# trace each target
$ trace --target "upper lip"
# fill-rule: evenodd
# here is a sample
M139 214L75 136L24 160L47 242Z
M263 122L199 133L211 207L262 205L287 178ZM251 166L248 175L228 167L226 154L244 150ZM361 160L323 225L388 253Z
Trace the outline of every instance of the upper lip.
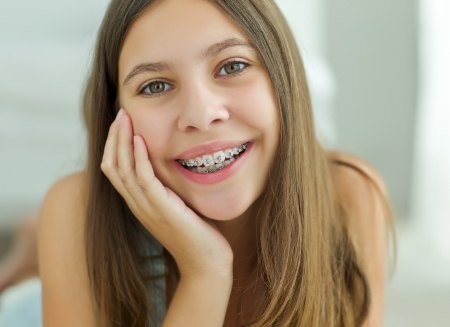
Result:
M196 146L189 149L177 155L175 160L184 160L191 159L202 156L208 154L212 154L216 152L240 146L248 142L249 141L215 141Z

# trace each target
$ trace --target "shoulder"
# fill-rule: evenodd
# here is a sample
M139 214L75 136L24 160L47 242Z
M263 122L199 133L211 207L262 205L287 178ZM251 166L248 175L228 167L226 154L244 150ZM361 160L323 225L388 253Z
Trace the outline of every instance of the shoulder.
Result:
M348 154L340 152L331 152L329 156L331 164L331 172L338 197L348 216L355 217L347 221L347 224L359 226L355 231L360 233L388 219L390 215L390 207L388 201L388 193L383 179L376 169L371 166L368 162L358 157Z
M357 251L369 245L367 241L375 232L379 232L386 231L388 219L391 219L386 186L380 174L366 161L355 156L339 152L331 152L329 156L331 164L331 171L339 201L346 211L346 223L350 237L356 242L355 246Z
M371 166L368 162L361 158L342 152L330 152L329 157L332 164L332 172L336 183L340 190L348 192L354 190L356 186L364 189L367 187L373 187L378 191L381 196L386 197L387 195L387 190L383 179L376 169Z
M85 172L78 172L64 177L57 181L48 191L41 206L39 222L39 233L47 233L51 231L58 231L56 238L65 233L81 232L84 219L87 200L87 177Z
M44 199L40 210L39 227L39 231L44 233L58 230L58 235L62 235L66 232L70 233L79 232L83 229L83 225L87 200L87 176L85 172L81 171L64 177L57 181L51 186Z
M362 159L348 154L333 152L328 155L332 166L331 170L339 200L346 213L344 224L355 249L358 260L366 275L371 291L372 303L368 320L370 326L377 326L381 324L385 278L385 269L389 228L392 224L390 209L387 197L387 190L381 175L369 163Z
M49 207L53 208L61 206L67 208L66 206L69 205L73 209L81 206L86 203L87 187L87 175L85 171L81 171L66 176L60 179L53 184L50 188L45 198L43 203L45 207Z
M72 326L67 324L68 320L75 326L94 326L85 255L84 238L84 229L86 217L87 181L87 176L85 172L79 172L60 179L49 190L42 204L39 217L38 238L39 266L43 292L43 317L45 326Z

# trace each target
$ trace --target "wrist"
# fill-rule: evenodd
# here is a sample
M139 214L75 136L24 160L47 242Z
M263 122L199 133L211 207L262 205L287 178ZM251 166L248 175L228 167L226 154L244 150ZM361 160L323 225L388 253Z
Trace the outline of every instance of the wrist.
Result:
M227 303L232 290L233 280L232 275L221 274L213 276L209 275L196 275L198 276L182 275L180 277L180 281L178 285L178 289L183 288L188 289L195 290L197 294L202 293L205 297L209 298L213 296L219 301L219 298L223 298L225 302L223 303Z
M224 271L220 271L216 273L181 274L174 296L170 303L163 326L223 326L224 321L231 293L233 280L232 274Z
M232 267L227 268L217 269L211 269L195 270L195 271L187 269L180 269L180 282L205 283L209 283L213 284L215 283L232 284L233 278L233 271Z
M208 280L212 282L222 280L232 280L233 276L233 261L231 257L231 260L227 260L223 259L219 260L203 260L201 263L200 260L194 261L189 261L185 260L183 261L175 260L180 274L180 278L191 280Z

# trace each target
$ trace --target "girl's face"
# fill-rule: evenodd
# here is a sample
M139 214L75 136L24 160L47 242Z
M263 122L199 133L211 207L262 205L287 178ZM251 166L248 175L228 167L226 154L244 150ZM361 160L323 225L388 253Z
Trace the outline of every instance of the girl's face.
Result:
M254 203L263 192L278 144L279 127L278 110L270 79L255 50L248 39L231 19L214 5L204 0L166 0L153 3L132 26L123 45L119 61L119 88L120 104L131 117L135 133L145 138L150 159L156 174L163 184L173 190L193 209L205 217L218 220L229 220L240 216ZM183 167L191 163L203 164L199 167Z

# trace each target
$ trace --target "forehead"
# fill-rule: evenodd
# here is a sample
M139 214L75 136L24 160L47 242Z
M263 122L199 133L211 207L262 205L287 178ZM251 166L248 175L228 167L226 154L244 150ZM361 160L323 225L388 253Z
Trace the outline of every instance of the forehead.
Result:
M229 16L209 1L203 0L158 0L148 8L144 12L131 27L126 37L121 53L119 63L123 66L124 62L138 62L144 60L158 61L163 60L167 61L180 59L182 54L186 58L189 54L200 53L211 44L231 37L247 40L246 36Z

